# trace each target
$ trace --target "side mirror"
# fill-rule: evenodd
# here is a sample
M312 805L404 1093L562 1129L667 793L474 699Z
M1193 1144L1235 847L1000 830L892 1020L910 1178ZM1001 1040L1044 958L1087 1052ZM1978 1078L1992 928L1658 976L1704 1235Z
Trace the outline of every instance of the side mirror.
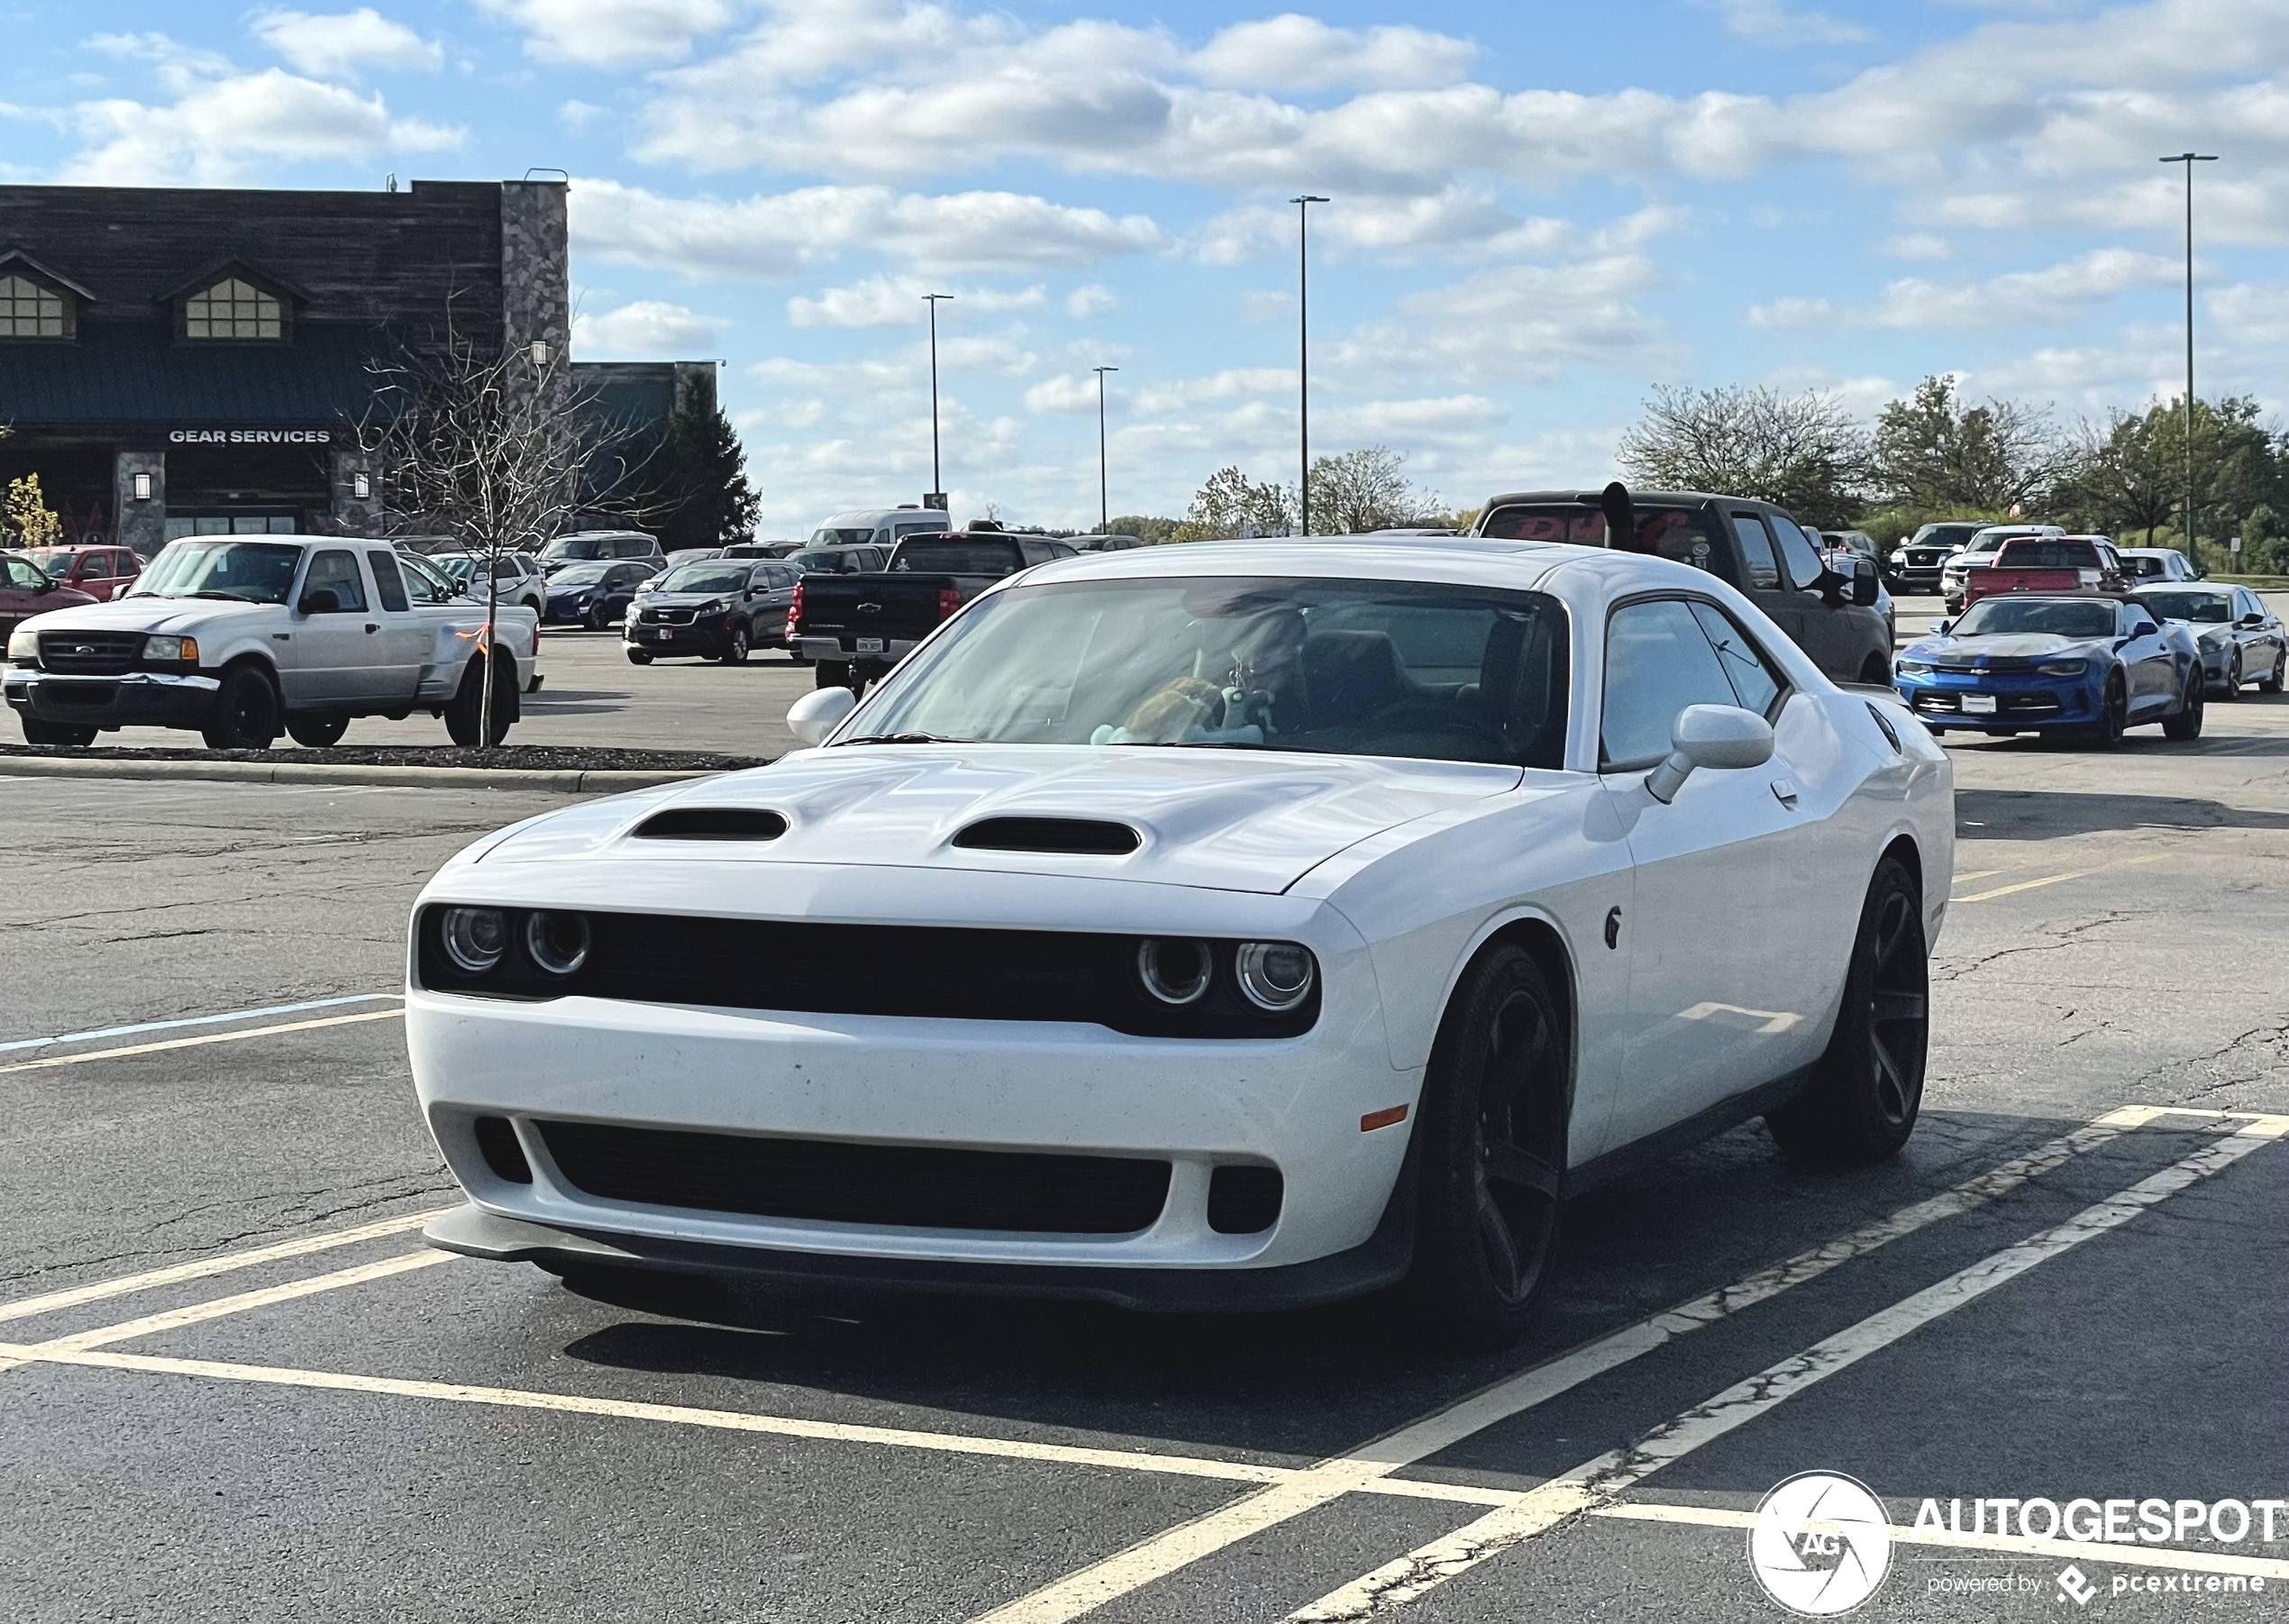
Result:
M857 706L857 696L850 688L837 686L816 689L796 701L785 716L789 730L805 745L815 746L822 743Z
M32 588L35 596L49 594L57 589L57 581L43 575L39 585Z
M1946 618L1930 622L1928 629L1930 634L1943 636L1947 634L1953 623Z
M1690 775L1697 769L1737 769L1759 766L1770 760L1775 745L1772 728L1763 716L1737 706L1697 705L1683 708L1673 725L1673 753L1649 772L1645 781L1648 793L1665 805L1671 802Z
M2265 617L2259 614L2253 613L2244 615L2239 624L2245 628L2255 628L2263 625Z
M1856 561L1853 570L1850 598L1853 604L1859 607L1873 607L1878 600L1880 587L1879 572L1874 561L1864 558Z
M340 612L341 605L337 595L331 588L316 588L306 590L297 606L301 613L307 615L331 614Z

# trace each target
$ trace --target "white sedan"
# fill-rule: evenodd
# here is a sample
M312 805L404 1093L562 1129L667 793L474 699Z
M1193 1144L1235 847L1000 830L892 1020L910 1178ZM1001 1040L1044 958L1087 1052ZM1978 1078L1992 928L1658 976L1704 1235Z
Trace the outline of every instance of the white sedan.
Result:
M470 1202L431 1225L435 1245L561 1272L662 1271L1071 1294L1168 1309L1286 1308L1404 1283L1426 1321L1481 1342L1519 1328L1546 1281L1564 1198L1757 1115L1791 1154L1840 1163L1892 1155L1915 1125L1926 1059L1928 953L1947 906L1954 827L1949 762L1895 703L1836 687L1743 597L1707 573L1659 559L1559 544L1428 538L1155 547L1056 561L1001 582L947 623L857 707L846 689L807 695L789 719L816 747L760 770L570 807L497 832L449 862L419 898L413 920L406 1026L421 1107Z

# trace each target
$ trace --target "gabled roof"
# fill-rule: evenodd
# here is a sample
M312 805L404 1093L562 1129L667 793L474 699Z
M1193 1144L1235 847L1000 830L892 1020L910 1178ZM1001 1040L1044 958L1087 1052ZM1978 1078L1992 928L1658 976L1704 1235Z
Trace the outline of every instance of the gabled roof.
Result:
M179 284L161 291L155 297L161 302L171 302L204 289L228 273L237 272L247 278L287 295L300 304L309 305L312 296L299 285L241 257L230 256L210 262Z
M0 274L6 274L12 266L28 270L37 278L68 290L84 300L94 301L96 296L79 283L56 271L20 249L10 248L0 251Z

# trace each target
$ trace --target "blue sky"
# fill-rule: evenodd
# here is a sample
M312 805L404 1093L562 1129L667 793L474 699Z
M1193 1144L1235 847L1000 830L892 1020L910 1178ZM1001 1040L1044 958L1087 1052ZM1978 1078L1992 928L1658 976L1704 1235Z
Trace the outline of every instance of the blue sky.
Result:
M923 291L953 292L940 331L945 464L955 515L1090 524L1098 502L1093 366L1110 365L1112 507L1174 514L1217 466L1292 479L1295 428L1294 193L1316 191L1312 295L1314 447L1392 446L1418 481L1459 506L1524 483L1597 484L1650 385L1752 382L1831 389L1864 415L1930 371L2052 405L2063 422L2142 404L2182 376L2182 195L2163 151L2207 151L2198 215L2202 387L2282 401L2289 326L2289 5L2281 0L1790 5L1789 0L1317 5L1303 13L1201 4L984 6L961 0L461 0L242 10L97 0L5 12L13 48L0 66L0 175L13 180L361 187L401 178L513 178L546 165L571 173L578 356L719 357L772 535L798 534L832 508L916 500L930 479Z

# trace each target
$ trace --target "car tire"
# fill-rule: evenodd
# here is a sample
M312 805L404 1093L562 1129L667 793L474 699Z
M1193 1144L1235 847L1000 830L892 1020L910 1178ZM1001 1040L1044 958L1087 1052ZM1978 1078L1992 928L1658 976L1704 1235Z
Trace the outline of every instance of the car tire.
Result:
M649 652L634 649L625 650L626 658L631 664L643 666L652 663L654 657Z
M2242 697L2241 689L2245 680L2241 655L2238 649L2230 660L2221 697L2230 702L2239 700Z
M724 649L720 657L723 663L734 665L746 664L750 651L750 635L748 628L743 625L735 625L728 630Z
M825 689L837 687L853 688L850 662L822 661L815 666L815 689Z
M487 656L476 655L469 661L460 687L442 709L442 717L451 744L465 749L479 746L482 725L482 687L486 668L496 663ZM518 685L515 678L513 659L499 661L494 684L492 737L486 743L497 747L520 716Z
M2269 676L2260 679L2257 684L2260 691L2277 694L2284 690L2285 680L2289 680L2289 650L2277 655Z
M285 727L287 734L297 744L306 748L325 748L333 745L343 736L351 718L344 713L287 713L285 718Z
M2093 726L2092 740L2099 748L2111 750L2120 746L2128 724L2128 709L2126 688L2121 676L2118 671L2108 678L2102 700L2101 719Z
M242 664L225 671L206 721L201 727L202 739L209 749L268 750L280 733L281 707L277 689L266 672L254 664Z
M37 746L84 748L93 744L98 734L98 728L94 725L59 724L25 716L20 721L25 744Z
M1852 947L1846 984L1831 1040L1801 1095L1765 1117L1769 1133L1790 1156L1815 1165L1862 1164L1890 1159L1907 1143L1920 1111L1929 1038L1929 954L1923 923L1920 887L1900 858L1885 855L1872 879Z
M599 632L606 628L607 622L605 611L601 605L591 605L583 616L582 624L586 630Z
M1555 1261L1562 1211L1566 1148L1570 1038L1558 998L1535 956L1507 942L1487 950L1469 970L1449 1005L1425 1077L1417 1134L1419 1173L1416 1246L1406 1291L1422 1321L1440 1341L1480 1348L1509 1343L1525 1328L1538 1306Z
M2164 735L2170 740L2184 742L2196 740L2201 736L2204 718L2206 685L2198 663L2189 673L2178 712L2166 719L2163 724Z

